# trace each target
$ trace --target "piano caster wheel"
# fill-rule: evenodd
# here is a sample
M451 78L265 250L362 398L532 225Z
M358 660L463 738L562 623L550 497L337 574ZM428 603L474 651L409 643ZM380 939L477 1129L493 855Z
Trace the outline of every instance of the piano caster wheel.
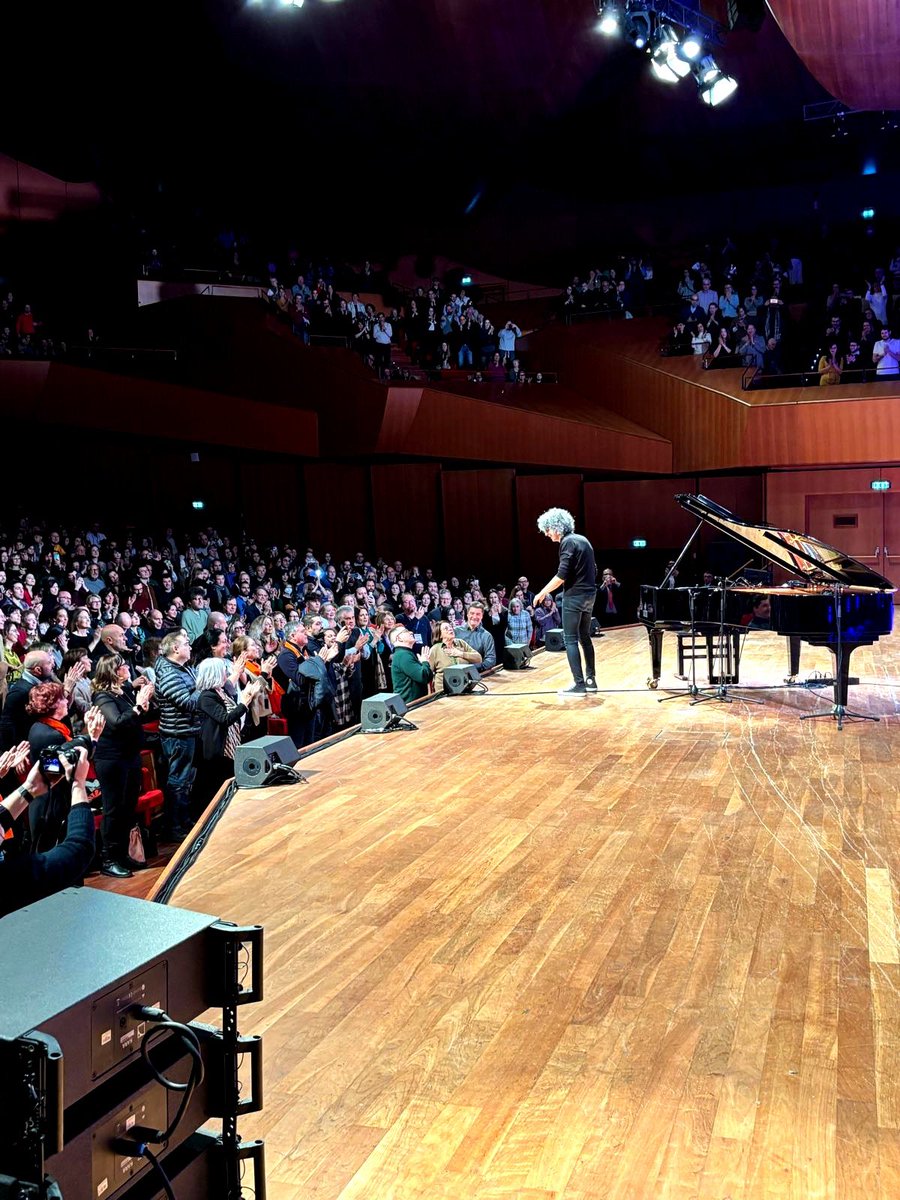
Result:
M648 678L647 683L647 687L651 690L658 690L658 679Z

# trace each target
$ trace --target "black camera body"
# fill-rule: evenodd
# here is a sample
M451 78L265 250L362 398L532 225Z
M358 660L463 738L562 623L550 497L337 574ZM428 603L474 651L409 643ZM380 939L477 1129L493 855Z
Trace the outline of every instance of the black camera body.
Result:
M59 777L64 774L64 766L66 762L75 763L79 760L78 750L84 748L87 752L88 758L92 757L93 743L90 737L82 734L74 737L69 741L59 745L47 747L40 752L39 760L42 773L51 778Z

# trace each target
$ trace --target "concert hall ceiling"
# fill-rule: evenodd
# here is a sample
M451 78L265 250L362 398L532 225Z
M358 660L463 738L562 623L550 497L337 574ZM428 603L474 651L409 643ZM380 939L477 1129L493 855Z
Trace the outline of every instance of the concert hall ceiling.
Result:
M0 133L0 149L68 179L95 179L120 203L156 192L222 212L237 203L278 216L301 211L307 219L386 222L463 220L516 185L602 200L671 194L687 187L707 195L769 182L809 181L841 169L853 174L877 132L830 142L827 123L803 124L802 105L828 99L768 12L759 31L730 32L715 56L739 81L739 92L718 110L702 106L690 78L672 88L652 78L645 56L598 34L591 0L307 0L302 8L280 8L270 0L171 0L157 4L15 5L4 15L6 58L0 77L7 117ZM704 12L724 18L726 0L704 0ZM853 12L875 0L854 0Z

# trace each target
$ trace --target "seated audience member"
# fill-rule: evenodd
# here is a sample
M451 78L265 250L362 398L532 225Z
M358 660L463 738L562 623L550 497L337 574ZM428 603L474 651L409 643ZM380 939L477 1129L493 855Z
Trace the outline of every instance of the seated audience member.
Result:
M851 338L849 342L847 354L845 355L844 362L845 370L849 372L858 372L871 363L865 362L860 348L859 340Z
M719 305L722 318L728 323L738 316L739 298L735 292L733 286L729 283L727 283L720 298Z
M485 672L496 666L497 659L494 638L483 626L484 606L480 603L472 601L466 611L466 621L464 625L457 626L455 631L458 638L467 642L472 648L481 654L482 660L479 670Z
M89 768L89 758L84 748L80 748L75 762L64 761L60 786L65 786L70 796L64 836L58 844L43 852L3 855L0 859L0 917L37 901L65 888L81 883L95 853L94 819L85 785ZM12 829L16 821L34 805L49 808L51 783L42 771L39 763L35 763L23 783L0 803L0 831ZM100 736L102 724L98 720L94 724L95 735ZM7 770L0 765L0 776Z
M533 625L531 617L520 598L514 596L509 602L507 613L507 624L505 632L505 640L506 644L530 645L533 632Z
M716 344L709 357L708 366L729 366L733 365L734 352L731 344L728 330L723 328L719 332Z
M670 356L676 356L690 354L692 353L691 336L684 322L679 320L674 326L668 340L668 352Z
M744 309L744 315L746 318L755 319L764 304L764 300L759 291L757 285L753 284L740 307ZM739 311L736 316L740 315Z
M135 689L131 685L128 663L119 655L107 655L97 664L92 682L93 701L105 719L105 727L94 752L94 769L102 790L103 818L101 827L102 849L101 874L119 878L128 877L143 865L129 856L129 834L135 822L135 813L142 782L141 749L144 741L143 728L154 692L152 682L142 678Z
M819 359L817 368L819 376L819 382L820 386L839 384L841 380L841 375L844 368L844 362L839 352L839 348L837 342L832 342L827 353L823 353Z
M736 353L741 359L743 366L761 368L764 360L765 343L762 337L758 334L754 325L749 323L745 334L736 347Z
M767 376L778 376L784 374L784 371L781 354L781 344L773 337L767 341L763 359L763 374Z
M691 341L693 354L696 356L702 356L708 351L711 344L711 339L710 334L706 331L703 321L697 323L696 330L692 337Z
M881 331L881 337L874 345L872 351L872 360L875 367L878 379L895 376L900 370L900 339L892 337L890 327L886 325Z
M697 294L699 303L708 313L711 304L716 304L718 307L719 297L718 292L712 287L711 278L707 276L702 279L702 284L701 288Z
M237 700L227 687L228 668L221 658L208 658L199 665L196 674L196 692L200 731L197 776L193 801L196 808L202 808L211 801L222 785L233 776L235 751L241 743L241 729L251 704L264 685L259 678L251 678L242 689Z
M700 304L698 294L694 293L687 304L682 307L680 314L680 319L692 332L698 322L705 322L707 316L705 307Z
M429 664L429 649L418 645L411 630L401 626L394 631L394 651L391 665L392 689L408 704L428 694L428 684L432 677L432 670Z
M433 675L435 691L439 692L443 691L443 672L446 667L467 664L481 664L481 655L462 640L457 637L454 627L450 621L442 620L429 655L429 661Z
M561 628L561 617L553 597L549 595L544 598L542 603L534 612L534 621L536 632L536 645L544 645L547 629Z

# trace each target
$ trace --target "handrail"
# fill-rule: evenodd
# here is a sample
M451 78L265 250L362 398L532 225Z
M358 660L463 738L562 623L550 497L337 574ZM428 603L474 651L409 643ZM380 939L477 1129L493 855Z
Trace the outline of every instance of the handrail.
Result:
M168 347L138 347L89 344L87 345L73 345L68 348L68 354L80 354L87 358L96 357L103 357L128 356L133 360L157 357L175 362L178 358L178 352L176 348Z
M483 378L479 380L473 379L475 372L465 368L445 370L413 364L394 365L390 368L380 368L378 372L378 380L390 386L419 386L430 383L470 384L476 387L487 385L516 386L516 380ZM555 385L559 383L559 372L530 371L526 373L526 383L534 386ZM538 374L542 375L540 382L535 381Z
M819 371L815 368L797 372L777 374L765 374L759 367L747 367L743 373L741 384L742 390L748 390L821 387L821 378ZM900 378L900 374L888 375L883 374L879 375L874 367L851 370L843 370L838 384L895 383ZM823 386L840 386L836 384Z

